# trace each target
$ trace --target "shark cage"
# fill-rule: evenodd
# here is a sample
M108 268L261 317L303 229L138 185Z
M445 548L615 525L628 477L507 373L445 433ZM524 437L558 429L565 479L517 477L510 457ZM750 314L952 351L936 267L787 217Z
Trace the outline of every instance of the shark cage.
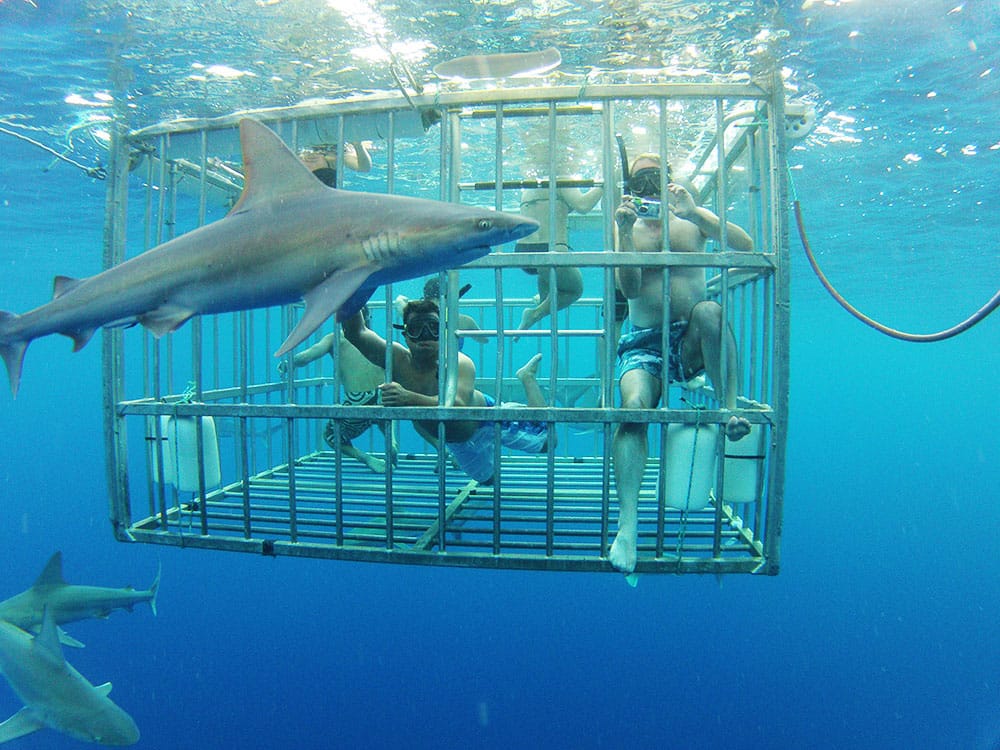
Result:
M113 141L104 258L105 268L227 214L244 187L237 123L248 115L271 127L293 151L316 150L343 165L353 142L374 141L374 166L369 172L338 170L337 185L346 190L414 196L516 212L547 205L551 227L562 219L566 231L516 253L508 246L438 277L443 291L439 406L403 407L343 400L339 348L299 368L273 354L303 313L302 304L197 317L160 339L142 327L106 329L103 346L107 468L111 519L118 540L280 555L414 564L577 571L612 571L606 555L617 525L612 437L621 422L645 423L651 446L638 506L638 572L778 574L788 405L789 298L785 147L794 127L779 74L770 72L760 78L679 80L651 74L643 81L592 78L569 86L546 78L443 85L419 94L383 92L209 119L172 121L118 135ZM710 380L664 385L660 409L619 409L614 347L624 310L616 305L615 268L621 265L669 274L678 267L703 269L708 296L718 302L735 338L721 337L722 356L736 341L739 397L735 412L753 425L749 436L731 443L721 428L733 415ZM735 251L710 239L705 252L612 253L625 153L658 152L702 205L750 234L753 250ZM509 452L495 439L493 482L473 481L411 425L413 419L437 421L443 439L443 421L461 419L485 422L500 436L501 420L543 420L555 438L537 455ZM477 368L477 387L501 401L524 401L516 370L539 352L538 378L547 406L459 407L453 405L458 349L463 346ZM396 295L421 296L419 279L378 288L369 304L372 330L398 342ZM583 294L561 310L555 294L531 325L521 325L538 283L556 290L566 269L583 279ZM602 190L596 210L557 217L557 190ZM347 443L340 433L368 420L380 425ZM363 217L371 228L393 230L393 215ZM306 344L339 330L332 318Z

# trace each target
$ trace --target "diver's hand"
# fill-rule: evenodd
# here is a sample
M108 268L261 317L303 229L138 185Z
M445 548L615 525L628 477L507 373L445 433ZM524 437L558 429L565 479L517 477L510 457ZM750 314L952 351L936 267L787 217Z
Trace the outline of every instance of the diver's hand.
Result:
M287 377L288 371L288 359L281 359L277 364L277 368L279 375L283 378Z
M625 196L620 205L615 212L615 220L621 231L630 231L638 217L635 206L630 196Z
M414 393L410 391L399 384L398 382L393 381L388 383L384 383L378 386L381 403L386 406L405 406L412 405Z
M692 221L697 213L697 206L693 198L687 190L681 185L674 183L670 183L667 187L669 202L669 211L679 218Z

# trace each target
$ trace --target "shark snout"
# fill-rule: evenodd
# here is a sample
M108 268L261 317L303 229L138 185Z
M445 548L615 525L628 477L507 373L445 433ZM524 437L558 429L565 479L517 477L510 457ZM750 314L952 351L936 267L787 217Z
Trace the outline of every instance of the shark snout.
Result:
M534 219L510 214L504 214L505 218L508 218L510 222L509 233L509 240L517 240L527 236L537 231L540 227L540 223Z

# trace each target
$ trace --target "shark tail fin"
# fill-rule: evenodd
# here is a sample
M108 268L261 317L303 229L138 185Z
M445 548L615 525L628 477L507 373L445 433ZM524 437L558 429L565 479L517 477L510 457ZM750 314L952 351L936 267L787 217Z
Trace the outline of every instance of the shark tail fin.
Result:
M9 378L12 395L16 397L19 386L23 363L23 358L29 341L14 340L0 343L0 355L3 359L7 369ZM3 340L3 330L9 322L18 319L17 315L4 311L0 311L0 340Z

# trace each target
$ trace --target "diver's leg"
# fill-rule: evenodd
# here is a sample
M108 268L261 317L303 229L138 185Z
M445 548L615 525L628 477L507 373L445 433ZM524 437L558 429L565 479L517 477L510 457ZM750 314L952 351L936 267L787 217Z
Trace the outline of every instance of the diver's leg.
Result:
M385 474L386 469L384 460L373 456L349 443L341 445L341 451L343 455L353 458L364 464L375 473Z
M537 379L537 373L542 354L540 353L535 355L516 372L516 375L521 382L525 392L526 400L526 404L531 407L544 407L548 405L542 392Z
M647 427L646 423L621 423L615 434L613 442L614 476L619 505L618 531L608 554L609 561L618 570L626 574L633 573L637 558L637 512L639 495L648 454ZM660 399L660 380L645 370L633 369L623 374L620 383L622 398L622 408L654 408Z
M707 372L717 393L721 392L722 375L721 370L722 355L721 334L723 330L728 338L727 344L725 398L725 409L736 410L739 382L738 360L735 339L728 325L724 325L721 306L713 301L702 301L692 309L688 328L681 341L681 360L686 372L698 371L703 367ZM725 427L727 437L733 442L749 434L751 424L744 418L733 414Z

